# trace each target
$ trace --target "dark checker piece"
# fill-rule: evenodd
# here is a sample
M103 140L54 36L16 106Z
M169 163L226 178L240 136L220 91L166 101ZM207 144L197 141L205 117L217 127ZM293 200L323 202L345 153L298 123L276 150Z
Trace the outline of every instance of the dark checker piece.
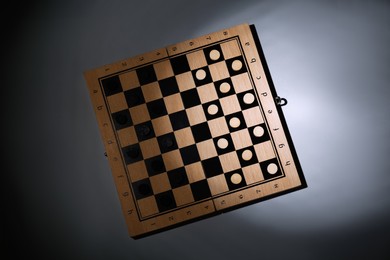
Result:
M112 118L113 118L116 130L121 130L119 129L125 128L132 125L132 122L130 114L128 109L126 109L112 114Z
M135 163L133 162L141 161L143 158L142 153L138 144L133 144L135 145L132 145L122 148L122 150L126 164Z
M146 159L145 162L146 166L149 176L153 176L166 171L164 163L161 155L152 158Z
M169 191L168 191L155 195L156 200L159 211L161 212L176 208L176 204L173 193L170 189Z
M136 198L139 199L140 199L153 195L153 193L151 185L149 179L145 179L135 182L132 184L134 193Z
M135 130L139 141L141 141L149 139L155 136L153 128L151 121L149 121L135 126Z
M139 81L140 84L143 85L156 81L157 81L157 78L152 64L147 66L143 67L136 70L136 71Z
M108 96L118 93L123 92L119 76L112 76L114 77L107 78L102 80L101 83L102 83L105 95Z
M173 150L178 149L178 148L175 137L173 133L169 133L158 137L157 138L159 144L160 150L163 153L168 152Z
M145 103L144 97L142 91L140 87L137 88L125 91L124 93L127 104L129 108Z

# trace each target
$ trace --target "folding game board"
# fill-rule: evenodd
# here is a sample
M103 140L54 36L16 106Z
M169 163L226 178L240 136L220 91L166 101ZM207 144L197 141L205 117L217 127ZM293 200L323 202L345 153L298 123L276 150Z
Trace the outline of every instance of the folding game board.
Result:
M202 218L207 217L295 190L307 187L283 115L265 60L254 25L244 24L160 49L93 70L85 73L97 119L129 231L132 237L138 238Z

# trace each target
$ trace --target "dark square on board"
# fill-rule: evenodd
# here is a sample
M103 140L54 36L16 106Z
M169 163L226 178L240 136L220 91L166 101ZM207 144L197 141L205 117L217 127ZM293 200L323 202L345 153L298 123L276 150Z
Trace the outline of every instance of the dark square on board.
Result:
M179 92L179 90L177 82L175 77L170 77L159 81L159 84L161 92L164 97L167 96L174 94Z
M191 129L195 142L200 142L212 138L210 130L208 125L207 122L205 122L192 126L191 125Z
M185 72L190 71L190 69L188 61L186 55L182 55L170 59L171 64L174 74L177 75Z
M253 89L248 91L242 92L237 94L237 96L241 109L244 110L253 107L258 106L258 103L256 95ZM245 103L244 101L244 97L245 99L246 95L251 95L253 98L253 102L251 103Z
M224 172L223 171L222 166L218 157L214 157L202 161L202 164L204 172L207 178L209 178L220 174Z
M149 112L150 117L153 119L166 115L167 113L166 107L163 99L160 99L149 102L146 104Z
M206 66L192 71L192 75L196 86L201 86L212 82L212 79L209 68ZM201 71L202 69L205 73L205 77L203 78L198 78L197 75L198 71Z
M184 109L183 111L176 112L172 114L169 114L169 116L173 130L175 131L189 126L189 121L186 113Z
M231 135L230 134L226 134L226 135L219 136L215 138L213 138L213 140L216 150L218 154L219 155L226 154L226 153L234 151L235 149L232 139ZM220 139L225 139L227 142L228 143L226 147L220 148L218 145L218 141L222 140Z
M197 201L205 199L211 197L211 192L208 183L206 179L192 183L190 185L194 199Z
M224 115L223 112L221 105L219 100L213 100L213 101L206 103L202 104L203 108L204 112L205 110L205 115L207 119L207 120L211 120ZM212 106L212 105L217 107L218 108L216 113L214 114L210 114L209 107Z
M200 161L200 157L196 146L195 144L180 149L182 160L185 166L186 165L191 164L195 162Z
M167 173L171 187L173 188L177 188L185 185L189 183L187 175L184 167L181 167L167 172Z
M244 187L247 185L242 171L241 169L237 169L237 170L227 173L224 174L228 187L230 191L236 189ZM237 183L234 183L232 180L232 176L234 175L238 175L241 177L241 181Z
M237 154L241 167L243 167L248 166L253 164L258 163L258 159L255 151L253 146L249 146L251 147L242 148L244 149L237 150ZM248 149L251 152L252 156L250 159L243 159L243 153L246 152L246 154Z
M133 144L135 145L130 145L122 148L122 151L126 164L129 164L143 160L143 158L141 150L139 144Z
M277 158L273 158L266 161L261 162L260 165L261 170L263 174L265 180L266 180L277 177L282 176L283 174L280 168ZM270 166L275 166L270 168ZM272 170L272 171L269 170L273 169ZM276 170L276 171L273 170L277 169Z
M109 96L114 94L119 93L123 91L122 88L120 80L118 75L116 76L114 76L101 80L101 84L102 84L105 95L105 96Z
M234 76L245 72L247 71L246 66L246 64L243 58L243 56L239 56L237 57L236 57L226 60L227 67L229 72L230 76ZM238 61L241 62L242 66L239 70L233 70L233 65L232 67L234 61Z
M176 204L174 196L172 190L168 190L168 191L161 193L155 195L155 197L159 211L160 212L162 212L176 208Z
M224 56L220 45L219 44L215 44L217 45L214 45L207 47L203 49L205 57L206 57L207 64L211 64L224 60ZM219 57L216 59L212 59L210 54L212 51L215 52L219 53Z
M136 125L135 126L135 130L137 137L139 141L143 141L151 138L156 136L155 135L154 130L151 121L149 121Z
M201 102L197 91L194 87L194 89L190 89L180 93L182 98L183 103L185 108L188 108L196 106L200 104L201 104Z
M216 88L218 97L221 98L231 95L235 94L235 92L231 78L227 78L225 79L224 79L214 82L215 88ZM231 87L228 90L227 88L226 90L226 85ZM222 84L225 88L221 88L221 86Z
M266 127L265 123L262 124L254 126L248 128L249 133L253 144L256 144L267 141L270 139L269 134Z
M149 178L147 178L135 182L132 184L134 193L136 198L137 200L153 195L153 192L151 184Z
M132 125L132 122L130 114L128 109L124 109L126 110L119 111L112 114L113 122L114 120L115 129L118 130L128 127Z
M134 107L141 104L145 103L144 97L142 91L140 87L136 87L138 88L131 89L124 92L125 97L127 104L129 108Z
M158 80L157 79L154 69L153 65L147 65L149 66L142 67L136 70L136 71L140 85L144 85Z
M178 149L178 148L175 137L173 133L169 133L158 137L157 138L161 153L165 153L173 150Z
M165 165L163 159L161 155L146 159L145 158L145 162L146 166L149 176L153 176L166 171Z

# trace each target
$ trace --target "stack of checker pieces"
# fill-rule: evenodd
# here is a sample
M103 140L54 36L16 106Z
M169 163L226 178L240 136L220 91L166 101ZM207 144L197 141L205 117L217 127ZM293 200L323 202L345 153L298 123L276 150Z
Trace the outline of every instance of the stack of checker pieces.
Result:
M101 120L103 138L111 152L107 151L113 170L114 177L119 179L117 185L126 217L130 216L129 231L131 236L139 237L199 218L267 197L261 186L274 180L288 177L275 145L265 111L261 104L260 94L255 83L241 36L234 31L252 32L248 25L242 25L230 31L216 33L206 37L210 42L206 45L201 45L196 39L188 42L185 51L180 52L177 46L154 52L154 57L146 60L144 56L129 60L141 64L125 68L115 65L103 70L86 73L86 77L93 94L97 94L94 85L99 84L98 91L105 104L99 107L97 99L91 98L96 104L98 119L101 111L106 112ZM297 171L300 181L297 186L305 186L301 173ZM277 184L279 191L268 191L269 195L284 191ZM128 187L128 192L119 191L124 186L123 181ZM293 150L294 165L299 166L296 156ZM106 138L107 127L111 133L113 138ZM178 53L172 55L169 51Z

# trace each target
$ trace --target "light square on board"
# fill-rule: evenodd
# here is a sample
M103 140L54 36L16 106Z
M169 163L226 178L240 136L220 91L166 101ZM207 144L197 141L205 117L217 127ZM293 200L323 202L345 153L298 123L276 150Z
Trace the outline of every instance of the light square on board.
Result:
M242 55L240 48L238 44L237 40L231 40L221 44L221 48L225 59L228 59Z
M199 105L186 109L186 111L190 125L195 125L206 121L206 119L202 105Z
M247 184L251 184L265 180L264 179L264 178L259 164L253 164L242 168L243 174Z
M168 171L179 168L183 166L183 162L179 150L174 150L163 154L162 155L167 172Z
M211 194L214 196L224 192L227 192L229 189L226 182L225 176L222 174L215 176L207 179L208 183L210 187Z
M135 70L133 70L119 75L120 83L121 81L122 88L124 91L132 89L140 86L139 80Z
M147 170L144 162L142 161L138 161L140 162L137 162L127 165L128 173L129 171L130 178L132 182L136 182L136 181L144 179L148 177Z
M191 145L195 144L195 141L193 137L192 132L190 127L188 127L175 131L174 133L178 147L181 148Z
M175 76L180 91L185 91L190 89L195 88L196 85L195 84L191 71L189 71Z
M194 70L202 67L207 66L207 62L203 51L201 50L193 52L187 54L187 59L191 70Z
M226 121L224 117L220 117L212 120L210 120L207 122L209 126L212 137L215 137L223 135L229 133L229 129L227 125Z
M236 95L229 95L231 96L224 97L220 99L220 101L224 115L228 115L239 111L241 110L239 102Z
M219 159L221 163L223 171L226 172L228 172L241 168L240 162L235 151L228 153L219 156Z
M142 217L145 217L158 213L159 210L158 209L156 201L153 195L139 200L137 201L140 212Z
M216 150L215 147L214 143L212 139L210 139L196 144L199 154L201 160L204 160L209 158L214 157L218 155Z
M156 72L157 80L159 80L164 79L175 75L174 74L170 61L167 59L153 64L155 72Z
M150 102L159 99L163 97L159 86L158 82L153 82L142 86L141 87L145 101L146 102Z
M140 145L140 149L142 150L143 158L146 159L159 155L161 152L156 138L152 138L147 140L146 140L139 143Z
M194 202L194 200L191 189L190 185L186 185L184 186L183 186L173 189L173 192L175 199L177 205L180 206Z
M275 157L275 154L272 145L271 141L268 141L254 145L254 148L256 152L257 158L259 162L265 161Z
M121 146L121 147L125 147L138 142L134 127L132 126L133 127L129 127L121 129L117 131Z
M206 103L211 101L214 100L218 99L218 96L213 83L208 83L210 84L206 84L199 87L197 89L199 96L200 99L202 103Z
M162 193L163 192L171 189L171 188L167 174L168 173L163 173L159 174L152 176L149 178L153 191L154 194Z
M150 117L147 106L144 104L130 108L129 110L130 110L131 117L133 121L133 124L139 124L150 120Z
M168 115L166 115L152 120L152 123L156 136L160 136L171 132L173 131L171 123Z
M257 125L264 123L262 114L259 107L252 107L254 108L247 109L242 111L247 127L249 127Z
M188 176L189 183L198 182L196 181L202 180L206 178L203 170L201 162L197 162L189 165L186 165L185 167L187 174L187 178Z
M244 73L231 77L232 82L236 93L240 93L245 91L253 89L253 86L250 79L248 75L248 73Z
M123 92L121 92L116 94L108 96L107 99L108 103L111 113L114 113L128 108L126 100Z
M218 81L230 77L227 66L225 61L223 61L210 65L209 66L210 73L213 81Z
M179 93L165 97L164 98L164 103L165 103L168 114L171 114L179 111L184 110L184 106L182 102L180 93Z
M231 135L234 145L236 149L241 149L252 145L252 141L249 133L247 128L231 133Z

